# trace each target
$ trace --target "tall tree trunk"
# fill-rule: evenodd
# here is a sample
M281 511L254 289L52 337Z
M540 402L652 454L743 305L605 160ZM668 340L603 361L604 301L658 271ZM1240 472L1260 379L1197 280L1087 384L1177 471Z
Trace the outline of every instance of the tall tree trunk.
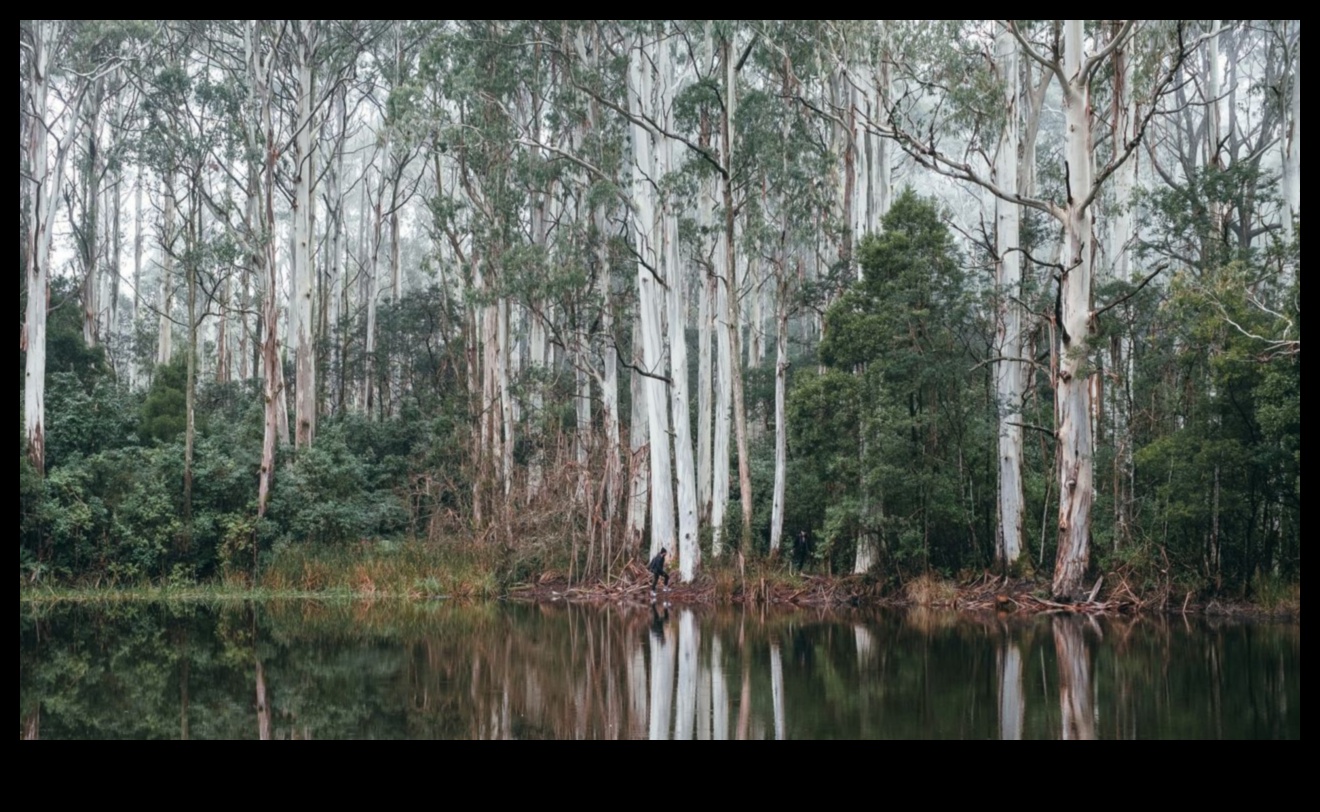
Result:
M27 296L24 327L21 337L21 349L26 351L24 379L24 436L29 460L39 473L44 473L44 393L46 358L46 333L52 227L62 179L64 151L59 148L52 163L48 150L48 93L51 52L60 34L62 24L57 21L31 21L31 50L28 55L28 83L25 157L30 178L27 182L27 227L24 253Z
M258 498L258 517L264 517L268 506L275 468L275 456L281 425L287 425L287 411L285 407L279 348L279 307L280 291L277 266L275 260L274 181L276 158L275 135L271 120L271 93L269 74L274 58L275 43L264 56L256 50L254 41L259 23L249 23L246 41L248 61L253 90L250 102L257 108L251 113L260 120L260 130L255 120L249 126L249 143L254 146L264 140L261 150L265 164L259 182L249 181L250 188L260 195L256 208L259 239L254 242L255 255L260 257L256 268L263 278L262 307L262 343L261 350L264 410L263 439ZM250 169L255 173L256 165L254 161ZM254 565L257 551L254 544Z
M713 287L718 284L708 262L701 262L701 277L698 293L698 374L697 485L699 521L709 522L711 513L712 481L713 376L711 338L715 320L712 308L714 298ZM712 200L703 183L699 204L699 219L703 229L712 227Z
M141 297L142 281L142 262L145 243L144 230L143 188L145 170L140 166L135 173L134 192L134 232L132 284L133 292L132 319L130 327L130 335L135 335L141 323L142 303ZM131 380L136 384L142 371L136 362L130 366L132 373Z
M196 267L201 230L201 203L202 191L199 187L201 180L199 171L194 170L189 190L190 206L185 241L186 246L184 267L187 289L187 345L185 394L186 418L184 466L184 515L183 552L190 552L192 543L192 496L195 429L198 327L199 319L197 308L197 271Z
M364 280L364 296L366 307L366 332L364 344L364 373L362 383L361 403L365 414L370 417L376 402L377 387L375 379L376 357L376 337L377 305L379 286L379 256L383 238L384 211L383 206L387 181L385 168L386 157L381 157L382 163L373 212L370 255ZM377 156L387 156L389 149L389 127L385 128L385 142L377 151Z
M775 418L775 469L770 544L771 555L777 554L781 546L785 509L787 454L786 379L789 364L788 351L788 315L786 270L783 266L786 259L782 255L777 267L776 314Z
M173 324L170 313L173 300L173 272L175 243L177 228L177 210L174 171L167 170L163 177L163 189L165 200L164 220L161 245L161 266L158 293L158 331L156 361L158 365L168 364L172 357L172 336Z
M1064 77L1065 153L1069 195L1064 215L1067 246L1063 272L1059 281L1060 348L1056 386L1056 428L1058 439L1060 502L1056 561L1052 590L1057 598L1074 599L1080 594L1089 558L1091 510L1094 491L1091 423L1092 394L1087 375L1091 321L1092 272L1095 253L1093 215L1089 202L1093 189L1089 78L1082 69L1083 20L1069 20L1065 22Z
M629 434L630 456L630 479L627 536L626 542L629 550L640 550L648 513L650 470L649 418L646 406L646 378L638 371L644 362L642 350L642 330L640 320L634 318L632 332L633 356L631 360L630 387L631 410Z
M496 350L496 365L502 432L502 441L500 445L500 466L505 500L511 495L513 474L514 426L514 409L513 396L510 385L510 350L509 301L507 297L500 297L498 304L497 322L498 330Z
M686 584L694 580L700 560L696 475L690 425L686 328L687 324L686 287L679 261L678 234L678 217L671 200L664 203L663 212L665 275L668 285L670 360L670 394L674 440L675 473L677 477L678 549L680 575ZM666 138L662 149L667 170L673 170L673 140ZM665 46L661 62L670 72L667 82L673 81L673 67ZM671 96L676 89L670 84L668 89Z
M1113 544L1116 551L1127 542L1131 533L1132 482L1135 475L1132 440L1128 418L1132 375L1132 338L1127 330L1110 338L1110 372L1118 379L1108 388L1111 404L1108 410L1113 425L1111 443L1114 449L1112 468L1112 495L1114 514ZM1132 278L1132 254L1136 247L1137 231L1134 210L1139 156L1135 154L1114 172L1114 205L1108 250L1112 275L1116 281L1130 282ZM1114 53L1114 87L1111 117L1111 142L1118 148L1136 139L1137 109L1131 86L1130 48L1125 45Z
M1001 563L1011 566L1020 556L1024 519L1024 496L1022 475L1023 435L1021 409L1023 390L1021 287L1020 221L1019 204L996 198L996 282L998 291L997 345L999 359L994 363L999 422L998 440L999 486L998 495L999 517L996 556ZM1018 163L1019 133L1018 43L1003 23L996 39L996 61L1006 107L1005 126L998 146L992 178L998 184L1016 186L1019 181Z
M621 438L619 408L617 351L614 342L614 316L611 295L609 252L606 238L608 226L604 209L598 206L593 212L597 259L597 294L601 307L601 334L605 337L600 350L602 368L599 383L602 399L602 417L605 428L606 443L603 475L606 489L605 546L608 564L612 547L615 518L617 514L622 485L620 471Z
M660 181L655 139L649 128L635 123L644 115L653 115L658 105L652 66L656 52L668 46L662 42L657 46L647 45L640 33L630 54L628 100L634 122L631 126L634 153L633 196L636 209L634 232L635 245L639 260L637 264L638 304L642 337L641 367L645 373L646 404L651 442L650 447L651 556L672 546L674 539L674 514L669 425L669 407L665 380L661 305L665 298L664 284L677 281L662 279L663 227L657 212L655 184Z
M1291 238L1293 231L1292 219L1300 216L1300 37L1296 44L1296 55L1288 95L1288 110L1285 135L1281 140L1283 151L1281 182L1284 205L1283 215L1285 234Z
M312 209L314 176L312 133L313 66L317 57L318 30L315 21L299 21L295 48L297 79L297 125L294 157L296 164L292 213L295 247L292 274L292 324L295 342L295 444L299 447L311 445L314 436L316 419L316 373L315 338L313 316L315 284L312 232Z
M726 72L725 115L722 122L725 151L724 160L726 171L723 177L727 262L727 312L729 336L734 420L739 462L738 462L742 523L742 545L745 550L751 539L752 511L752 498L744 390L741 367L742 363L739 304L739 290L736 255L735 213L733 196L734 138L734 123L737 105L736 68L731 40L724 43L724 61Z
M109 273L107 277L109 296L107 327L108 333L117 339L124 334L121 323L120 292L122 251L122 229L123 171L122 164L118 164L114 170L113 181L106 193L109 210L109 222L107 231L109 255ZM116 101L112 118L111 155L118 155L120 150L119 139L123 128L124 104ZM115 341L116 372L124 380L128 380L126 360L122 341Z
M85 98L84 103L88 108L85 122L87 151L85 177L84 219L80 231L80 251L83 268L83 336L87 347L97 347L101 332L101 280L99 272L99 227L101 184L104 168L104 161L100 149L100 121L104 91L104 78L95 81L95 87Z
M730 442L732 434L733 382L735 373L733 349L735 330L730 327L729 282L731 251L727 250L728 232L721 228L717 238L714 253L713 299L716 354L714 390L715 394L711 507L710 522L712 529L712 557L719 558L723 553L725 540L724 533L730 486Z

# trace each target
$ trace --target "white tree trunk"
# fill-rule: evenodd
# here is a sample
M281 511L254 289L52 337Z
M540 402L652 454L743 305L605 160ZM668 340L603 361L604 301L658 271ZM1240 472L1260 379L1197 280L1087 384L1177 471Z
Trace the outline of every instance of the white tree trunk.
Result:
M363 282L366 313L366 332L364 344L364 369L360 401L365 414L370 418L377 395L377 389L375 381L376 327L379 292L379 255L383 240L384 218L384 201L387 185L386 167L390 136L389 127L384 129L384 141L377 150L373 159L378 156L382 162L372 213L372 232L369 258L366 264ZM371 174L369 165L367 175ZM364 195L366 190L364 177Z
M713 373L711 343L714 321L712 307L714 297L713 290L716 281L708 263L702 262L701 280L698 291L698 377L697 484L699 520L708 522L710 518L712 491L712 461ZM711 198L704 187L701 192L699 207L699 219L703 228L710 228L713 220Z
M640 365L645 372L646 405L651 440L650 469L651 532L650 557L673 545L674 536L673 480L671 468L668 405L664 368L661 305L665 298L664 281L656 276L662 269L662 225L657 217L654 185L659 179L652 131L634 122L631 126L634 152L633 177L633 195L636 211L634 230L635 248L640 259L637 266L638 304L642 336L642 355ZM634 119L656 111L655 84L648 52L662 51L664 47L647 46L639 35L629 60L629 107Z
M729 499L731 450L733 390L733 330L729 325L729 271L727 243L727 235L722 229L717 237L714 255L715 281L714 307L716 362L714 389L715 398L713 441L711 511L710 520L712 531L712 556L718 558L723 554L726 512Z
M287 412L284 402L282 368L279 358L279 304L280 292L274 246L274 212L275 136L272 124L269 74L274 58L275 43L263 57L255 45L259 22L253 21L245 30L245 42L250 84L249 163L248 193L256 199L255 206L250 196L248 209L256 215L251 227L254 236L252 246L253 258L264 287L262 299L262 340L261 349L264 413L262 454L259 478L258 517L264 517L273 483L276 447L280 439L280 430L287 422ZM263 156L264 168L258 172L257 153Z
M498 393L502 428L502 441L499 445L500 451L500 468L505 498L512 493L514 437L514 403L509 381L509 341L510 337L509 320L509 302L507 298L501 297L498 304L498 332L495 355Z
M52 227L62 179L64 150L58 148L54 162L50 160L48 145L48 94L51 53L63 25L57 21L32 21L32 49L28 56L28 94L26 134L28 217L25 251L27 294L24 328L21 343L26 352L24 379L24 427L28 458L39 473L44 471L44 393L46 358L46 333Z
M734 429L737 446L743 545L750 543L753 507L744 388L742 377L742 354L740 304L741 291L736 258L736 234L732 169L735 164L735 122L737 109L737 89L735 55L732 42L726 41L724 45L725 87L724 117L722 122L726 173L723 177L723 196L725 220L727 331L729 335L730 351L728 357L730 361L729 373L732 383Z
M785 507L787 458L786 391L786 377L789 364L787 339L788 325L787 287L782 260L777 273L778 279L776 305L776 363L775 386L775 467L770 545L772 556L780 549L782 539Z
M134 235L133 258L133 299L131 333L135 333L141 320L142 304L141 296L142 278L142 262L145 243L144 234L144 211L142 195L145 171L140 167L135 174L134 193ZM141 371L136 363L131 366L133 374L131 379L134 384L138 382Z
M99 245L100 186L105 162L100 149L100 120L104 90L104 78L96 80L94 90L85 97L84 102L88 109L84 123L86 131L87 163L84 170L85 198L81 251L84 275L83 286L83 338L88 347L96 347L101 335L101 289Z
M621 483L620 469L621 439L619 408L617 350L613 340L614 330L613 305L610 294L610 271L608 247L605 238L607 224L604 210L599 207L595 213L598 241L598 294L601 304L601 332L608 339L602 343L601 354L602 373L600 383L602 402L602 417L605 428L606 442L604 475L606 486L606 514L605 521L607 552L612 546L612 535L620 497Z
M1088 203L1093 190L1089 87L1082 69L1083 20L1065 21L1064 75L1069 82L1064 89L1065 148L1069 185L1068 204L1064 212L1066 239L1065 273L1059 283L1060 347L1056 388L1056 421L1060 499L1056 561L1052 590L1056 597L1072 599L1079 595L1089 558L1090 515L1093 499L1093 446L1091 429L1092 395L1088 380L1090 323L1094 242L1093 212Z
M1296 56L1288 98L1287 130L1282 143L1284 153L1281 180L1284 204L1285 208L1283 214L1285 233L1288 237L1292 237L1293 227L1292 219L1300 215L1300 38L1296 46Z
M586 367L586 344L580 331L575 339L573 370L575 389L574 401L575 409L575 417L574 450L577 469L576 474L575 499L578 504L585 504L588 486L589 447L591 430L590 380Z
M1131 336L1126 330L1111 339L1111 377L1113 384L1107 388L1111 399L1109 410L1113 427L1113 501L1115 525L1113 535L1114 550L1118 549L1130 535L1131 484L1134 473L1133 447L1128 425L1128 391L1133 374ZM1113 211L1108 249L1112 278L1129 283L1132 278L1132 257L1137 241L1137 223L1135 215L1135 196L1138 174L1138 153L1134 155L1115 171L1113 183ZM1125 45L1114 53L1114 95L1111 138L1115 145L1131 143L1136 137L1138 109L1131 87L1132 76L1130 48Z
M634 352L631 362L633 368L630 375L630 393L631 407L629 437L630 449L630 478L627 543L630 550L640 549L648 512L650 472L649 419L646 404L646 379L637 369L643 364L641 323L634 319L632 331L632 344Z
M763 364L765 355L764 340L764 320L762 286L759 277L759 264L756 256L748 256L745 275L746 295L750 300L747 332L749 345L747 365L748 369L759 369Z
M156 361L158 365L168 364L172 357L172 337L173 323L170 318L173 296L173 255L177 226L176 199L173 172L166 171L162 182L165 201L164 218L161 246L161 266L158 293L158 335Z
M1018 204L996 198L996 249L998 256L996 271L999 303L997 325L998 359L994 366L999 420L998 443L999 479L999 517L996 556L1003 563L1012 565L1020 555L1024 522L1024 496L1022 475L1023 435L1021 409L1024 381L1023 366L1021 297L1020 208ZM996 62L1006 107L1005 126L998 145L992 178L997 184L1016 186L1019 179L1018 164L1019 132L1018 43L1005 24L1001 23L996 40Z
M678 217L673 200L666 200L663 207L664 276L668 284L670 367L670 400L672 413L674 456L677 481L678 554L680 575L684 583L692 583L700 563L697 491L690 423L688 386L686 285L679 258L678 235ZM666 47L662 45L660 64L666 73L664 109L662 120L668 129L674 125L670 120L669 101L677 91L673 62ZM673 139L666 138L660 150L664 166L663 175L676 169Z
M295 347L295 442L298 447L312 444L316 418L316 373L313 311L315 287L313 245L311 237L314 169L313 160L312 125L313 67L316 57L318 35L315 21L304 20L299 22L295 49L297 78L297 127L295 141L296 174L294 178L293 221L295 247L292 274L292 323Z

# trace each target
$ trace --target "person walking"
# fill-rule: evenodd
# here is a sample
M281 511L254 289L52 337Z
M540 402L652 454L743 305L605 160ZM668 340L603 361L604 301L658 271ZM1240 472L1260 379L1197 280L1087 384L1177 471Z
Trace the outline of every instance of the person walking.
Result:
M651 597L654 601L656 597L656 589L658 581L663 578L665 585L664 590L668 592L669 575L665 569L665 562L668 551L667 548L662 548L650 562L648 568L652 575L651 592Z

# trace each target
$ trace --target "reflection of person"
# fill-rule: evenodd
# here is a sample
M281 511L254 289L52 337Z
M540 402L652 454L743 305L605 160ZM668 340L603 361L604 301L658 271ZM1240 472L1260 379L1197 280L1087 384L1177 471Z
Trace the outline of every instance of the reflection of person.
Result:
M647 569L652 573L651 596L654 600L656 596L656 587L659 580L663 578L665 585L665 591L669 592L669 575L665 570L665 561L667 554L667 548L662 548L650 562Z
M664 630L664 625L669 619L669 609L666 604L663 616L658 613L654 602L652 605L652 615L651 630L654 635L663 638Z

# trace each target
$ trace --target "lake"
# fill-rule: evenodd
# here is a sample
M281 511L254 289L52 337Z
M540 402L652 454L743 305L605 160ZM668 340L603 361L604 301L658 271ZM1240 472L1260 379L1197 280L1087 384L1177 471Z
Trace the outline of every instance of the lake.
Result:
M972 616L946 612L623 606L399 601L298 601L20 605L20 738L81 739L647 739L1300 739L1300 622L1251 622L1190 616L1124 618Z

